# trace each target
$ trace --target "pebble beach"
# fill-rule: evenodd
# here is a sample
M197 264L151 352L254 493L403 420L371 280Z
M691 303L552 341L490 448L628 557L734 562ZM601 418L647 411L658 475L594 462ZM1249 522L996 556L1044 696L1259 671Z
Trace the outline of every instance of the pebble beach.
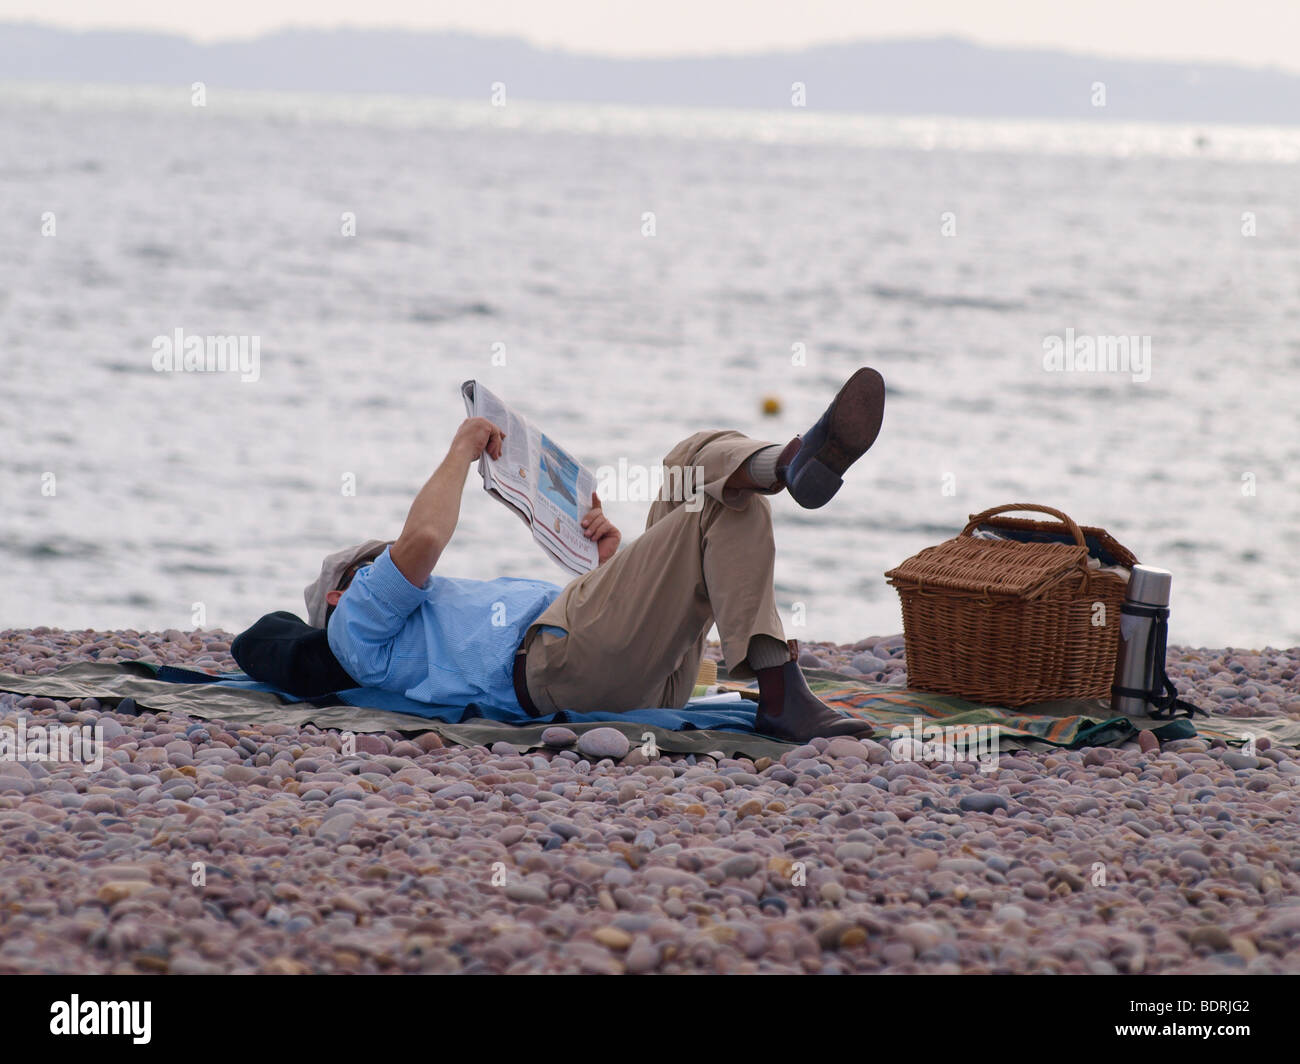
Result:
M357 735L355 754L344 754L339 733L310 726L228 726L219 720L0 694L0 723L99 725L107 745L103 767L0 760L0 973L1085 973L1300 972L1300 764L1297 750L1260 738L1253 755L1197 738L1160 744L1150 735L1118 747L1004 752L992 775L969 763L896 760L888 741L838 739L792 748L780 760L644 754L616 730L549 730L544 748L446 746L434 733ZM229 632L70 632L38 628L0 633L0 672L36 675L79 660L139 660L232 671ZM1169 670L1184 697L1238 716L1271 713L1300 719L1300 650L1169 648ZM843 644L804 643L802 662L884 683L907 683L901 635Z

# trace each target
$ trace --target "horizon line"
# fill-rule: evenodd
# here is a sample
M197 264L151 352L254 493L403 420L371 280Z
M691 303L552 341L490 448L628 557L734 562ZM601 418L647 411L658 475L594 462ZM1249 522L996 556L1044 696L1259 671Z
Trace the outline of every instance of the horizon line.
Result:
M677 61L701 61L792 56L822 49L869 45L914 44L951 42L987 52L1057 55L1075 59L1095 59L1107 62L1173 67L1211 67L1300 78L1300 64L1294 69L1273 63L1256 64L1237 59L1216 58L1127 56L1090 51L1076 51L1058 44L1000 44L983 42L960 32L824 40L793 47L771 47L731 51L721 50L645 53L596 51L543 43L523 32L493 33L451 26L439 28L343 23L331 26L293 22L243 35L203 38L178 30L145 27L87 26L72 27L34 19L0 19L0 29L17 27L45 30L63 34L119 36L143 35L178 40L201 48L250 43L287 34L391 34L411 36L459 36L485 41L521 43L541 53L632 64Z

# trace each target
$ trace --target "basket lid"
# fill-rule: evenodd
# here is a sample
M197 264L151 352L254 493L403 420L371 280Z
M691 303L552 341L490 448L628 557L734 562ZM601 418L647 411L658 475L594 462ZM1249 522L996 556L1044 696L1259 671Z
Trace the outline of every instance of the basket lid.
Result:
M923 550L885 574L891 584L1010 596L1029 599L1038 597L1063 578L1087 568L1087 546L1056 543L1024 543L1007 540L986 540L965 536L959 536Z

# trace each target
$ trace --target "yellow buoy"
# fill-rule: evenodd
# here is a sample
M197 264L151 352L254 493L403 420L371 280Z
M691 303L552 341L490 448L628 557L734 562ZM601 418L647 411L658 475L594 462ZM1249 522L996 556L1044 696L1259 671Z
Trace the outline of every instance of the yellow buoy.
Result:
M761 409L764 415L771 416L778 415L781 411L781 403L778 397L772 396L767 396L762 401Z

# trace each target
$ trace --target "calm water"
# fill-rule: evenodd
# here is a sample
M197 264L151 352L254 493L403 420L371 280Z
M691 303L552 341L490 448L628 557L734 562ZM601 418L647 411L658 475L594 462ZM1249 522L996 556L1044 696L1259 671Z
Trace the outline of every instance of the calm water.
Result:
M787 613L802 602L807 623L791 635L846 640L902 627L884 569L960 528L969 512L1006 501L1046 502L1108 529L1145 561L1174 570L1173 639L1208 646L1300 643L1300 131L736 114L213 93L200 109L182 92L0 87L0 358L0 626L189 627L200 602L206 625L238 630L270 609L302 610L301 591L328 550L371 536L391 538L463 414L457 383L474 376L536 418L585 462L652 464L676 438L702 427L729 426L778 441L806 428L847 373L864 362L882 370L892 390L883 437L831 506L813 514L776 500L779 599ZM456 539L441 564L450 575L564 577L471 475ZM261 376L155 373L153 339L184 333L258 337ZM1150 374L1045 371L1044 338L1074 335L1149 337ZM628 538L640 529L645 505L627 500L607 507ZM783 403L776 418L759 411L767 395ZM356 236L341 236L344 211L355 214Z

